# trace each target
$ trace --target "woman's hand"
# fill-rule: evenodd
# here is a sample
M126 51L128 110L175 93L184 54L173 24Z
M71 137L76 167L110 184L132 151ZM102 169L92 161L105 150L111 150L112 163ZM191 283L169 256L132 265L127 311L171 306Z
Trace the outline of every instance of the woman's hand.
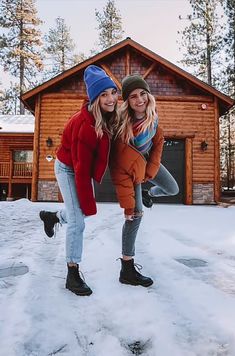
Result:
M125 220L130 221L132 221L139 218L143 216L143 211L139 212L134 212L134 214L130 215L126 215L125 213Z
M144 182L145 183L149 181L149 180L153 178L147 175L145 175Z
M134 220L134 216L132 215L126 215L125 213L125 220L128 221L133 221Z

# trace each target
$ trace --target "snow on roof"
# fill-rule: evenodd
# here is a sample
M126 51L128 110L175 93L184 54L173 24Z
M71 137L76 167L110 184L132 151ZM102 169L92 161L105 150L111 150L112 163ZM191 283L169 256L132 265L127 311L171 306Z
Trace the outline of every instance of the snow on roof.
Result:
M29 115L0 115L0 133L34 133L34 121L35 119L33 115L27 114Z

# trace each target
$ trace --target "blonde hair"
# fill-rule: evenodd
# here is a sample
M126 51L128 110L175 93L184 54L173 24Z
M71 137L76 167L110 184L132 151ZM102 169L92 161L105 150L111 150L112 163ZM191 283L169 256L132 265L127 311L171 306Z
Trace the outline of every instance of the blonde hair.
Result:
M131 142L129 141L134 138L133 129L132 127L133 123L134 115L134 111L130 108L128 100L128 98L121 106L119 110L119 121L117 131L115 136L121 138L123 142L127 143ZM146 120L144 120L139 129L139 133L141 133L148 129L152 130L154 128L154 124L156 117L157 113L156 112L156 103L155 99L152 94L151 94L147 92L148 102L146 109Z
M119 121L118 116L117 108L117 104L116 104L113 112L112 113L108 113L102 114L99 101L99 95L96 100L91 104L89 106L89 111L91 112L95 119L95 130L98 137L101 138L103 135L103 130L105 130L112 136L114 133L114 128L117 122ZM106 114L107 116L107 121L105 118Z

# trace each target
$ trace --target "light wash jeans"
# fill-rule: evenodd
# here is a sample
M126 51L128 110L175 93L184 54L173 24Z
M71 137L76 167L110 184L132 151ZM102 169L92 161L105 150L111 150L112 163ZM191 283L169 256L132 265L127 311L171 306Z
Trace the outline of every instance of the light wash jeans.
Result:
M66 236L66 259L67 263L77 263L77 264L81 262L83 246L83 234L85 227L84 215L81 210L77 194L75 182L75 175L73 169L56 159L55 162L55 173L56 177L64 202L65 208L57 213L60 223L64 224L67 223Z
M170 196L177 195L179 191L179 188L177 183L173 177L167 169L161 164L158 172L154 179L149 180L154 186L150 188L149 192L151 196L155 197L166 196ZM137 234L142 218L138 217L133 220L134 221L126 220L122 229L122 254L128 256L135 256L135 243ZM142 191L141 184L135 185L135 201L136 205L135 208L135 212L142 212L143 208L142 197Z

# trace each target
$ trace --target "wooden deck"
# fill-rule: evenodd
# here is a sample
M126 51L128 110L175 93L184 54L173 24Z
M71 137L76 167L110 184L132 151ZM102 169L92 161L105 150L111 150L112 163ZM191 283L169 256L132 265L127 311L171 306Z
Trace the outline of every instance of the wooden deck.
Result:
M32 176L32 163L18 162L10 163L12 162L0 162L0 179L19 178L17 179L23 178L21 179L27 178L31 178Z

